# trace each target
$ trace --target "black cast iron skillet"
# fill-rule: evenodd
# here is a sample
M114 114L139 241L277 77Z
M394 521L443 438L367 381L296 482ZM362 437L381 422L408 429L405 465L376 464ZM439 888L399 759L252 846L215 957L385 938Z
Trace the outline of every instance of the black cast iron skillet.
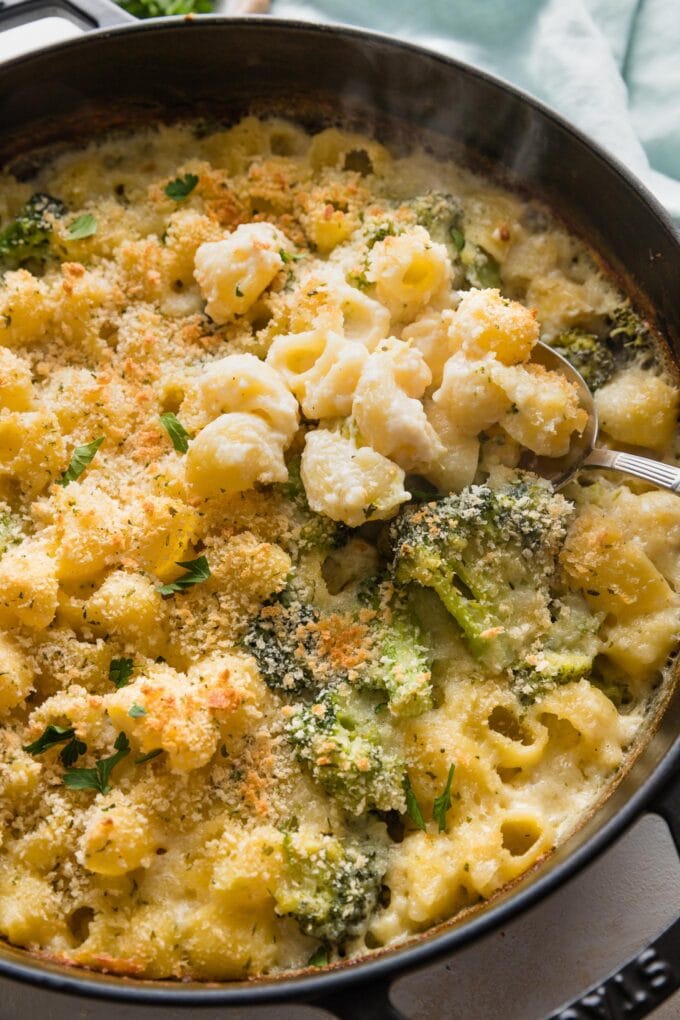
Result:
M535 100L467 66L391 38L335 26L316 26L259 18L230 19L206 18L137 23L103 0L0 0L0 21L7 27L46 14L64 14L84 27L102 30L0 65L0 164L13 159L16 171L30 176L32 162L21 155L37 144L72 141L120 124L200 112L239 115L256 103L314 126L338 119L364 130L371 127L393 144L425 138L438 153L484 165L551 204L614 270L647 316L651 316L668 342L672 360L680 366L680 242L668 218L650 195L623 167ZM341 1017L369 1019L401 1016L389 1002L389 984L396 975L443 957L507 921L564 882L619 836L644 811L657 811L667 820L680 851L680 684L660 705L649 740L579 830L547 859L483 907L436 927L401 947L320 972L221 984L152 982L87 972L50 963L11 946L0 945L0 975L41 987L94 998L161 1007L241 1006L310 1001ZM634 1020L647 1014L680 985L680 918L643 952L580 999L553 1015L561 1020L584 1020L591 1017Z

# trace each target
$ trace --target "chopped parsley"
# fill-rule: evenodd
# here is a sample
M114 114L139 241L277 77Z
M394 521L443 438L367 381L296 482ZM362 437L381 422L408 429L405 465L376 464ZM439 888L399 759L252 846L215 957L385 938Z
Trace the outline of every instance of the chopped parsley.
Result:
M298 261L304 258L304 254L292 254L287 252L283 249L279 249L279 254L281 259L284 264L287 264L294 261Z
M71 482L76 480L85 470L92 461L101 445L103 444L105 437L101 436L87 444L77 447L73 453L68 467L63 473L60 479L56 481L65 488Z
M133 760L136 765L145 763L157 757L164 752L162 748L157 748Z
M368 237L367 242L367 246L370 250L378 243L390 236L396 236L396 232L394 226L391 222L387 222L375 230L373 234Z
M425 830L425 822L415 794L411 785L408 775L406 775L404 781L404 789L406 800L407 813L418 829Z
M68 767L74 764L78 757L86 753L87 749L87 744L79 740L74 736L64 747L60 752L59 757L63 765Z
M174 448L177 452L186 453L188 449L189 434L173 412L166 412L160 415L160 421L171 440Z
M446 828L446 815L452 804L451 797L451 785L456 765L452 763L449 770L444 790L441 795L434 799L433 812L433 819L438 822L439 832L444 832Z
M129 717L134 718L139 718L146 715L146 709L142 706L138 705L137 703L133 703L128 713Z
M62 743L66 745L60 752L59 757L63 764L67 766L72 765L76 760L78 756L85 753L88 745L76 738L74 727L65 727L49 724L38 739L22 748L28 753L38 755Z
M164 194L169 198L177 202L184 201L195 188L197 186L199 179L197 175L188 172L184 177L179 177L168 183L164 189Z
M347 282L351 285L361 290L366 290L372 285L368 278L365 269L361 270L357 270L350 272L347 276Z
M127 685L134 670L134 662L132 658L115 658L110 661L108 676L118 690Z
M243 293L239 285L236 285L235 290L235 295L240 298L243 297Z
M55 725L49 724L42 733L41 736L31 743L23 746L23 750L28 753L36 755L41 754L50 748L60 743L68 741L75 735L75 731L73 727L62 727Z
M92 789L104 794L110 792L109 780L113 769L126 757L130 754L130 748L129 741L125 733L120 732L114 744L116 753L107 758L99 759L93 768L69 768L64 775L63 781L65 785L71 789L78 790Z
M70 240L84 239L93 236L97 230L97 221L94 215L90 213L85 213L77 218L70 226L67 233L67 238Z
M192 561L177 561L176 565L184 568L186 572L175 580L160 586L156 589L162 596L169 596L175 593L180 593L191 587L208 579L211 575L210 568L206 557L203 555Z

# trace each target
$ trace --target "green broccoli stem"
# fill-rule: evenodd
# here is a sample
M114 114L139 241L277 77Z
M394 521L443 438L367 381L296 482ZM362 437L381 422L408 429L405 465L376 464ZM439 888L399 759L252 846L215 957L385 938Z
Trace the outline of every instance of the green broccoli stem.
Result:
M470 649L475 657L481 660L493 659L497 668L503 668L511 663L514 657L512 650L504 639L505 628L496 618L491 615L485 607L478 602L464 597L453 587L448 579L434 574L430 585L465 633Z
M513 651L505 637L505 629L496 616L483 604L493 596L481 578L472 576L471 571L459 560L450 560L444 573L440 564L428 564L424 553L417 562L409 566L408 578L434 590L446 608L458 623L466 636L470 649L475 657L499 669L504 668L512 662L514 657ZM458 577L469 589L473 598L467 597L457 590L452 579Z
M516 663L522 652L518 638L525 645L539 639L544 631L551 583L572 506L536 477L527 473L519 472L500 487L473 485L456 494L422 506L405 508L390 526L390 538L394 554L392 569L396 583L414 582L433 590L462 630L472 654L496 673Z

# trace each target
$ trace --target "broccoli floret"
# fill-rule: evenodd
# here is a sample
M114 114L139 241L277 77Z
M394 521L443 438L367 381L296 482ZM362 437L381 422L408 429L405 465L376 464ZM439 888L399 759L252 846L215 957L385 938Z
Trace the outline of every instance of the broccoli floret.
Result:
M288 589L277 598L267 602L252 622L244 638L244 645L256 660L264 680L270 688L291 692L300 691L314 685L313 667L317 654L319 636L318 623L320 616L319 611L299 600L291 590Z
M611 322L607 336L610 347L626 361L632 360L641 355L650 354L653 350L653 340L650 330L640 317L628 306L620 306L608 315Z
M571 506L538 477L524 472L499 488L476 484L434 503L404 509L391 526L391 540L394 551L393 570L397 583L413 582L434 589L462 629L472 654L496 672L516 663L522 647L547 629L550 578L555 570L557 554L562 543Z
M54 219L63 216L66 210L64 204L59 200L44 193L38 193L32 196L16 217L0 233L0 262L9 268L15 268L32 259L44 259L48 248Z
M381 742L373 705L355 689L350 691L345 683L336 687L324 690L312 704L295 706L287 724L287 734L299 760L308 766L313 777L351 814L360 815L372 809L401 811L405 810L404 782L405 766L398 756Z
M521 701L526 704L533 702L537 695L557 685L589 677L593 669L593 663L600 647L598 632L603 615L591 613L583 597L579 593L567 592L551 607L555 618L550 628L537 647L520 666L513 670L514 688Z
M372 808L387 810L403 807L403 763L381 740L377 723L378 691L386 691L393 714L414 715L430 707L430 674L425 651L418 641L416 626L404 612L395 622L379 623L379 613L361 623L354 614L322 616L317 609L298 599L290 587L280 597L264 606L245 636L244 643L257 662L266 684L284 694L302 694L305 700L288 706L287 736L299 760L308 766L313 777L351 813L361 814Z
M375 680L387 693L390 710L397 716L417 716L432 708L431 668L431 657L421 641L420 630L415 622L406 612L393 612L389 623L383 623L376 643L378 656L377 662L372 671Z
M591 391L595 391L609 381L616 369L615 359L606 345L595 335L573 327L562 332L552 341L551 346L559 353L565 357L582 376Z
M252 622L244 638L244 645L256 660L265 682L273 689L291 693L338 683L345 680L365 689L386 691L393 715L416 716L431 707L430 656L421 639L420 629L402 594L395 593L393 584L381 585L372 577L369 596L360 590L357 601L363 608L357 613L325 615L296 594L294 582L277 597L267 602Z
M482 288L501 288L502 284L499 263L487 250L465 238L462 207L454 196L440 191L431 191L415 199L411 204L419 224L427 229L433 240L446 245L452 262L460 261L464 272L466 284L471 287Z
M287 866L286 876L275 892L276 909L279 914L293 916L304 934L316 937L327 943L338 944L362 931L366 920L374 911L378 903L381 882L387 866L387 847L375 840L351 838L341 839L327 834L306 839L301 835L288 833L284 840L284 854Z
M465 239L462 231L463 213L462 208L457 200L450 194L439 191L431 191L414 199L411 205L419 224L427 229L433 240L446 245L452 261L456 261L465 244Z
M432 191L415 199L411 204L417 218L418 223L426 228L434 240L447 246L452 262L460 260L467 285L476 288L502 288L502 283L499 263L487 250L465 237L463 211L458 201L450 194L438 191Z
M396 591L393 584L385 582L379 585L372 579L371 587L365 586L359 598L375 614L368 622L371 655L366 665L361 679L364 686L374 690L384 690L388 698L389 709L393 715L404 717L417 716L432 708L431 666L433 654L423 643L421 629L409 605L405 591Z
M281 490L290 501L295 509L296 523L295 543L299 552L314 551L328 551L342 546L347 540L351 531L343 524L332 520L324 515L315 513L309 506L300 473L301 456L294 456L288 463L289 480L281 486Z

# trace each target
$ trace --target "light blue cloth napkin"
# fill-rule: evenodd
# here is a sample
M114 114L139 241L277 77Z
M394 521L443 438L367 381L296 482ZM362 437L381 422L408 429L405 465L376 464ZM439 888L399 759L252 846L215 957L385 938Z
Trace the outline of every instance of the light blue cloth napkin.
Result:
M680 223L680 0L273 0L273 15L321 21L342 22L394 34L471 63L523 88L551 106L615 155L642 179Z

